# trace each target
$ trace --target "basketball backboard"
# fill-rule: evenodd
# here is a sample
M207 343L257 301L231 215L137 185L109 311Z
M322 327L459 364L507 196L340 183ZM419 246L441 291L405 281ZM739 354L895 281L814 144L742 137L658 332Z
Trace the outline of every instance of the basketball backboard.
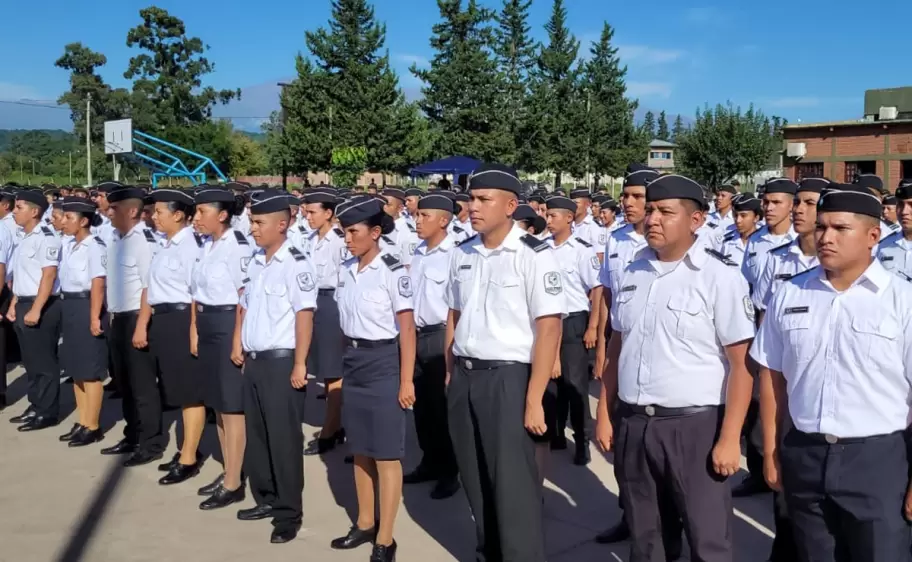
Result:
M120 154L133 152L133 142L132 119L122 119L124 120L108 121L104 122L104 142L105 154Z

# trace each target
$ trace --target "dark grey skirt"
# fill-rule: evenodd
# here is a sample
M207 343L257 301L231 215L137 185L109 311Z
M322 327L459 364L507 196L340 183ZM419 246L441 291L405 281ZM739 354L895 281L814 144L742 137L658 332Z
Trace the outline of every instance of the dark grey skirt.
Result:
M153 314L148 331L149 348L157 363L163 403L170 407L188 407L202 404L204 375L199 367L199 363L190 352L190 311L189 307L186 309Z
M406 412L398 402L400 376L399 363L399 346L398 341L376 348L347 348L344 357L344 380L342 388L342 417L350 452L379 460L395 460L404 458L406 422Z
M314 325L312 342L308 359L308 372L316 376L318 380L337 379L343 377L343 357L345 353L345 338L340 326L338 306L331 294L319 294L317 298L317 307L314 317Z
M240 369L230 359L236 316L234 311L212 310L214 311L198 312L196 316L198 339L198 364L203 376L203 403L221 413L244 413L244 380Z
M90 319L91 305L89 299L65 299L61 299L61 324L62 342L60 352L61 365L67 375L79 382L100 381L107 377L108 355L106 335L93 336L90 331ZM101 324L103 331L107 329L107 316L103 315Z

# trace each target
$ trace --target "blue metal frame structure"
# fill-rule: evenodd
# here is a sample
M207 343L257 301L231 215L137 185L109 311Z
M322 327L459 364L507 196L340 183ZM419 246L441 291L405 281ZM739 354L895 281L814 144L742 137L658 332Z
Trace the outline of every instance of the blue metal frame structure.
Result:
M157 187L159 179L168 177L189 178L195 186L206 182L206 168L211 166L211 170L223 183L229 180L210 158L134 129L132 141L135 148L132 155L154 170L151 179L153 188ZM162 148L158 148L155 144L194 158L200 161L195 167L191 168L178 156L173 155ZM151 156L137 151L138 146L155 155Z

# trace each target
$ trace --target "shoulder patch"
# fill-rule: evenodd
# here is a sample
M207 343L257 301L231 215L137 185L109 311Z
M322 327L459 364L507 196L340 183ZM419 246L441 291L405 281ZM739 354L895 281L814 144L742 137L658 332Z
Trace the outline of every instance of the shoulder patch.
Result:
M717 259L726 265L731 266L737 266L738 264L727 256L716 250L708 247L704 249L708 254Z
M707 223L710 228L715 229L719 226L718 223L713 222L709 222Z
M235 230L234 232L235 238L238 244L241 245L249 245L249 243L246 237L239 231Z
M738 231L734 231L727 234L723 237L723 241L728 242L732 241L733 240L738 236Z
M782 251L788 248L792 243L792 241L789 241L789 242L773 248L768 251L771 252L769 253Z
M390 238L386 235L382 235L381 238L383 241L390 245L395 245L395 242Z
M45 236L48 236L53 237L54 235L53 231L49 228L45 226L40 227Z
M468 243L476 239L479 236L476 234L458 243L457 246L460 246Z
M453 231L458 233L462 233L465 232L463 228L459 227L458 225L454 225L453 227Z
M384 254L381 258L384 263L390 270L395 271L404 267L404 266L397 257L390 254Z
M306 259L306 256L293 246L289 247L289 252L293 257L295 261L302 261Z
M149 229L143 229L143 233L145 238L146 238L147 242L155 244L157 241L153 232Z
M902 271L898 271L899 275L908 282L912 283L912 277L909 276L909 275Z
M541 240L530 234L526 234L520 238L521 241L531 248L536 252L540 252L548 248L548 244Z
M333 229L334 233L341 238L344 238L344 231L340 228L336 227L334 228Z
M816 271L817 270L819 266L815 266L813 267L808 269L794 274L790 276L788 280L790 281L795 280L795 279L812 271Z
M406 224L408 228L411 232L416 232L416 227L410 223L408 222L406 222Z
M574 239L585 247L592 247L592 244L585 240L581 238L578 237Z
M98 244L103 247L106 247L106 244L103 239L97 236L95 236L94 239L96 242Z
M198 233L194 233L194 238L198 247L202 247L204 245L204 241L203 237L199 234Z

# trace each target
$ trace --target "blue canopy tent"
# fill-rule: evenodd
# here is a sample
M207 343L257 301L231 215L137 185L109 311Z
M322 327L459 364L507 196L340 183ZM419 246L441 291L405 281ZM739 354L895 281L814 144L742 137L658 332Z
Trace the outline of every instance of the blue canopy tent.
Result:
M411 169L409 172L412 177L436 174L451 174L456 176L469 174L482 164L482 162L473 158L465 156L452 156L439 160L426 163Z

